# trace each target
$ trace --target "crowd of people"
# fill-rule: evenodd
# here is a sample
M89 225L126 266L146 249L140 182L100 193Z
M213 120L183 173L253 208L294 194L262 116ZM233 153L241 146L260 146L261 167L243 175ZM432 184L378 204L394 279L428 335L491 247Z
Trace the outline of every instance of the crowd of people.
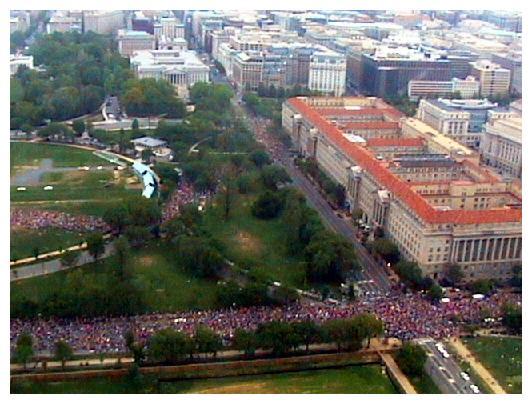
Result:
M40 230L50 228L57 228L69 231L82 232L88 232L92 231L107 232L111 229L101 218L85 215L74 215L58 211L38 210L34 209L30 210L17 209L15 208L11 210L10 220L11 228L22 228L34 230Z
M226 342L230 341L237 328L255 330L259 324L275 320L291 322L306 320L310 320L320 323L331 319L348 318L366 312L374 314L385 323L385 336L409 339L431 337L436 339L459 335L462 324L474 324L494 326L499 325L504 303L520 304L519 296L505 292L499 292L483 299L474 299L469 294L451 299L449 303L433 303L420 293L405 294L397 290L393 290L386 295L366 297L354 302L332 305L319 302L303 302L287 306L271 307L256 307L203 311L194 311L160 314L148 314L110 318L44 319L24 320L11 318L11 346L14 347L18 336L25 330L34 336L37 350L43 352L51 352L56 341L63 338L78 352L127 352L123 336L127 330L132 329L140 341L146 343L154 332L167 328L172 328L192 335L198 325L204 325L216 331ZM486 316L494 318L495 323L483 323Z
M194 202L196 195L193 187L184 181L181 181L165 203L162 213L162 221L163 223L172 219L176 217L179 213L180 209L183 205L188 204Z

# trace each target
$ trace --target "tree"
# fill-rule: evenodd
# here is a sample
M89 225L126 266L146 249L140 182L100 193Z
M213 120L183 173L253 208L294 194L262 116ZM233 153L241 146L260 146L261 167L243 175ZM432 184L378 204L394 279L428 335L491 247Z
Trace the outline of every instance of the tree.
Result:
M257 347L258 342L257 337L254 332L249 331L239 328L235 332L233 339L233 347L238 350L243 351L246 356L253 356Z
M279 184L291 182L291 180L284 168L274 165L268 165L261 170L260 176L262 181L266 187L273 191L277 190L278 183Z
M423 373L424 365L427 358L427 354L422 347L416 344L411 342L406 342L402 347L397 354L396 359L397 362L402 371L409 376L421 376Z
M131 128L132 128L133 131L138 131L139 129L139 122L137 118L136 118L134 119L133 119Z
M321 328L313 321L309 320L305 320L305 321L293 323L294 331L305 346L306 353L307 351L308 353L310 344L318 343L322 341L323 334Z
M394 267L402 281L413 287L418 289L421 288L423 280L422 272L418 265L414 262L411 262L402 260Z
M87 237L87 248L90 254L95 262L105 251L105 242L101 233L93 233Z
M281 197L276 193L267 190L259 195L256 201L252 204L251 209L252 214L258 218L268 220L277 217L280 213L283 207L283 201Z
M439 301L443 296L443 290L437 283L433 283L429 289L428 290L427 294L429 298L435 301Z
M355 351L362 348L362 342L364 338L359 325L354 319L336 319L325 322L323 326L328 340L335 343L337 346L338 351L343 350L351 350Z
M117 266L116 266L118 278L122 281L126 279L126 269L131 253L131 247L126 237L120 236L114 243L115 254L117 261Z
M118 234L121 234L124 228L129 224L130 220L130 215L126 205L125 207L123 203L119 203L112 206L105 211L103 217L104 220L108 225L117 230Z
M189 337L182 333L172 329L168 328L154 333L149 340L147 350L147 356L149 360L156 363L175 364L182 360L193 351L192 347L192 343Z
M378 337L384 333L384 324L382 320L378 319L375 315L366 313L356 316L353 321L358 329L358 333L361 338L366 340L368 349L370 345L371 338Z
M262 167L271 163L271 161L268 153L262 150L255 150L249 154L249 158L258 168L262 168Z
M64 370L65 365L66 361L72 359L73 355L73 351L70 345L64 340L57 340L54 345L54 359L61 362L62 370Z
M76 250L72 251L66 251L61 257L60 261L62 266L65 267L71 267L75 265L78 261L80 256L80 254L79 250Z
M346 240L337 234L326 231L322 231L314 236L304 251L304 255L306 264L306 273L309 280L313 282L321 283L325 282L330 283L337 283L341 282L349 271L358 269L357 259L352 245Z
M447 279L451 282L452 285L456 285L460 283L463 279L464 278L464 274L459 265L451 265L448 270L446 275Z
M502 321L503 325L509 328L513 332L518 333L522 333L522 311L520 307L508 304L503 307L503 317Z
M512 267L512 273L513 275L509 282L509 285L516 288L521 289L522 287L522 266L520 265L516 265Z
M75 133L79 136L81 136L85 130L85 124L83 120L79 119L75 120L74 120L72 124L72 127Z
M387 263L394 264L398 262L400 258L400 253L398 247L390 240L383 238L378 238L373 242L372 247L372 252L381 256Z
M260 324L257 330L257 336L261 347L265 349L271 349L273 354L277 356L285 355L285 354L299 345L301 341L290 323L275 321Z
M145 163L150 163L151 159L152 155L153 157L153 152L149 149L143 149L141 153L141 157L142 161L147 162Z
M135 247L140 247L144 245L152 238L152 234L149 229L144 226L138 225L132 225L128 226L124 233L125 236L131 245Z
M473 293L486 295L490 293L493 289L495 285L493 280L489 279L480 279L470 284L470 288Z
M196 329L193 340L195 345L195 350L199 353L212 353L215 358L217 353L222 347L221 338L212 330L204 326L200 326Z
M145 354L144 346L140 343L136 342L134 333L132 329L128 329L124 335L124 339L127 347L133 356L135 365L139 366L144 358Z
M184 268L190 271L197 276L205 278L216 278L225 266L224 260L220 253L213 247L211 241L203 237L183 235L179 237L175 240L177 255Z
M234 198L235 190L236 167L232 164L224 168L220 186L221 199L222 207L223 207L224 219L226 221L228 220Z
M17 339L16 344L15 355L15 359L18 363L22 363L24 370L26 370L26 366L28 362L32 359L34 354L33 343L33 337L28 332L22 332Z

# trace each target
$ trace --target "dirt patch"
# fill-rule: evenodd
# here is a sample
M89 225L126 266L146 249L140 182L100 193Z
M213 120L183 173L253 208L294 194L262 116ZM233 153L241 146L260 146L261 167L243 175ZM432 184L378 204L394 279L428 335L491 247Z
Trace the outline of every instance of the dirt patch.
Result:
M245 252L256 253L260 252L262 246L260 240L255 237L249 233L244 231L240 231L236 234L235 238L238 243L240 248Z
M205 394L259 394L268 393L266 388L267 384L264 382L250 382L244 383L231 385L227 386L221 386L211 387L199 390L194 391L194 393Z

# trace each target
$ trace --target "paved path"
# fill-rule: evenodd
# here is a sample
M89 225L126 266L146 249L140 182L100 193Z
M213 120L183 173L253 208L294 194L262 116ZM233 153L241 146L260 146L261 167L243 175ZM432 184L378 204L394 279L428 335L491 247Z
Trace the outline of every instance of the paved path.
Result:
M77 267L89 263L94 262L93 258L85 248L87 247L85 242L80 246L78 245L65 249L69 251L81 251L79 258L75 265L66 267L61 264L61 259L57 258L46 261L36 262L34 257L24 259L17 262L17 266L11 268L10 273L10 280L13 281L45 275ZM39 255L40 260L52 257L59 257L63 254L56 250L57 251ZM109 256L113 253L113 248L112 244L106 244L106 251L99 259L107 258ZM24 262L28 262L27 265L18 266ZM110 235L105 235L107 239Z
M506 394L506 391L502 387L486 368L482 365L462 342L458 339L451 339L449 343L463 360L467 361L472 367L475 371L492 390L496 394Z
M414 387L406 376L398 366L391 354L382 354L380 355L388 370L399 384L403 390L406 394L418 394Z

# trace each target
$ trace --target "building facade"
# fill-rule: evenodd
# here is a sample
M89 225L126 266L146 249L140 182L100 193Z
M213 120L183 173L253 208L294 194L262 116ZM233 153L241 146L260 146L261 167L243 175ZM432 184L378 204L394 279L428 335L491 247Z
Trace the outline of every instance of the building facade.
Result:
M346 60L345 56L334 52L316 52L310 57L308 88L313 91L318 91L325 94L331 94L338 97L344 95L346 88Z
M497 64L486 60L482 60L471 64L471 75L475 77L480 83L480 95L483 97L506 96L509 94L511 75L510 70L502 68Z
M119 30L117 36L118 46L118 50L121 56L130 57L136 51L147 50L151 50L155 49L155 40L154 36L143 31Z
M450 144L445 142L429 144L425 138L413 135L418 131L403 132L403 124L407 119L396 113L381 114L381 119L387 119L402 126L398 140L388 140L402 149L401 157L391 152L387 155L377 154L375 146L369 146L370 141L360 141L360 135L354 138L339 127L340 123L323 113L323 109L338 110L337 115L351 115L347 111L362 111L357 116L367 114L365 110L394 109L375 98L298 98L288 99L283 105L282 124L301 154L316 161L321 168L336 181L345 186L350 210L362 210L362 220L370 229L381 228L398 246L404 258L418 263L425 275L436 279L443 276L451 265L458 265L465 273L467 281L482 278L506 279L512 276L511 268L521 261L522 240L521 223L521 200L514 187L458 150L448 153L442 153ZM345 118L341 124L349 123L349 119ZM424 152L419 151L425 141ZM459 149L464 147L454 142Z
M486 128L486 133L481 142L480 149L483 159L486 164L496 168L502 174L506 176L521 178L522 168L522 120L519 116L514 118L500 119L489 122Z

